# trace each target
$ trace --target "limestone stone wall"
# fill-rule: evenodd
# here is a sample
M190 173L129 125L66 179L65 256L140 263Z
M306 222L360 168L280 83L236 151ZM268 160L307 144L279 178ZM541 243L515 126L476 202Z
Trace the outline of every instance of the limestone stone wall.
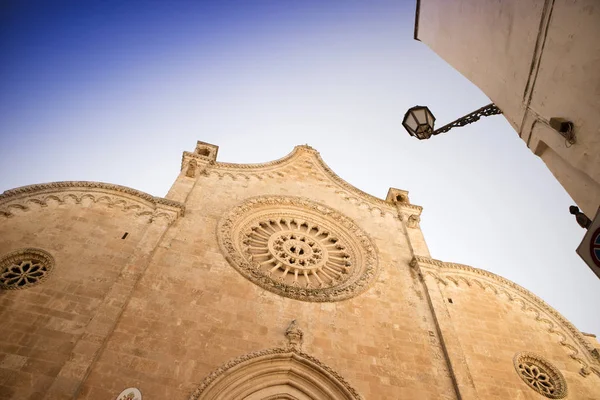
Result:
M18 188L0 195L0 262L19 249L32 248L51 254L53 268L45 281L15 289L0 288L0 399L113 399L126 388L138 388L145 399L261 399L285 393L299 399L539 399L539 395L521 379L512 360L521 352L520 366L537 362L557 385L564 384L570 399L592 400L600 393L600 365L597 345L544 302L508 280L475 268L432 260L419 227L421 207L410 204L406 191L391 188L385 201L362 192L335 176L312 147L300 146L281 160L259 165L235 165L216 161L217 147L200 142L194 153L184 152L181 171L165 200L127 188L92 182L66 182ZM323 267L308 277L314 265Z
M0 257L23 248L36 248L46 251L54 258L55 264L47 279L37 285L14 290L0 290L0 399L67 399L76 395L104 341L111 332L127 297L128 283L124 269L128 267L149 229L149 216L144 214L150 207L147 200L129 196L100 184L91 190L85 183L66 183L63 187L48 185L12 190L0 196Z
M420 266L432 296L438 299L434 307L441 323L444 336L449 339L447 344L455 370L459 375L459 389L474 399L537 399L544 398L522 380L514 365L514 358L519 353L532 353L549 363L562 374L567 389L566 396L549 398L565 398L583 400L597 399L600 392L599 354L590 341L554 310L540 299L517 285L487 272L456 264L443 263L433 260L420 259L414 264Z
M186 164L171 193L186 199L186 216L176 221L160 244L147 271L136 288L116 328L87 381L83 393L87 399L108 398L128 386L138 386L144 394L144 399L186 399L208 375L230 360L254 352L287 345L285 330L293 319L304 333L302 350L339 374L365 399L454 399L455 395L422 284L408 266L412 256L404 225L394 204L371 199L333 179L320 163L313 149L299 147L286 161L255 168L247 168L221 164L201 164L197 176L190 178L185 173ZM253 196L299 196L318 202L347 216L369 235L377 249L379 276L368 290L350 299L333 302L298 301L270 292L249 281L234 269L226 259L217 242L217 230L220 219L235 206ZM408 205L405 212L417 212ZM185 193L185 187L192 189L188 197ZM419 229L415 221L410 229ZM195 180L192 185L181 180Z

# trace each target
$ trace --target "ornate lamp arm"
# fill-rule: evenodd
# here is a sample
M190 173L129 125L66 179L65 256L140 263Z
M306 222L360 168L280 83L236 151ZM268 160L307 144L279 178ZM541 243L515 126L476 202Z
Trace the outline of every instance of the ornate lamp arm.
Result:
M465 126L466 125L477 121L483 116L489 116L493 115L502 114L502 111L493 103L492 103L478 109L473 112L462 117L436 130L431 134L434 135L447 132L451 129L455 127Z

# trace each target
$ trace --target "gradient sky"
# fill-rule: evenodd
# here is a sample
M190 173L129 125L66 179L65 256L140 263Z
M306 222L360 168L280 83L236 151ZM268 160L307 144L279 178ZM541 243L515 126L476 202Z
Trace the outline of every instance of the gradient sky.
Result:
M424 206L421 225L433 258L485 268L532 290L584 331L600 334L600 282L574 252L584 233L567 210L573 201L501 116L490 117L422 143L409 137L400 124L405 110L416 104L430 106L440 126L490 102L485 95L423 44L413 39L415 1L302 1L282 0L260 1L54 1L3 0L0 9L0 191L29 184L65 180L87 180L109 182L128 186L163 197L179 172L182 150L194 150L196 139L219 145L219 161L243 163L269 161L286 155L297 143L314 146L331 168L352 185L383 198L390 186L410 191L411 202Z

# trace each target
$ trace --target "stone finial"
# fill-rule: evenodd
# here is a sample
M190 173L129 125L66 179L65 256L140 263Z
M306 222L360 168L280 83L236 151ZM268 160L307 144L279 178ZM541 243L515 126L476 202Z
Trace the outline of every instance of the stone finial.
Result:
M303 337L303 331L299 328L296 320L292 320L286 330L285 335L288 340L288 346L295 349L299 349L302 345Z
M218 150L218 146L213 145L202 141L198 141L195 149L194 154L206 160L216 160Z
M395 204L410 204L410 201L408 195L409 192L407 191L395 188L389 188L386 198L386 201Z

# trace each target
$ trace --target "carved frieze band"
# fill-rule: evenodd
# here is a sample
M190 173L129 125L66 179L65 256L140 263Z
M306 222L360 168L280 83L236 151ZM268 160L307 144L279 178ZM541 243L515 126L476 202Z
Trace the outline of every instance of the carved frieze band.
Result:
M469 287L476 286L484 290L489 289L498 296L503 295L510 301L520 304L522 311L533 313L536 321L542 323L546 326L546 331L559 337L559 344L571 351L570 357L575 360L582 366L581 374L585 376L591 374L590 363L600 366L600 355L583 336L580 331L561 315L541 299L526 289L508 280L490 272L465 265L445 262L425 257L415 256L411 262L411 266L420 268L422 274L431 276L443 285L447 285L451 282L458 286L462 283ZM569 337L565 334L562 328L568 332Z
M215 161L212 158L195 153L184 151L182 155L181 170L183 170L188 166L193 160L195 164L200 165L214 165Z
M291 153L284 157L270 162L257 164L238 164L209 161L194 153L185 152L182 161L182 170L187 167L192 159L198 160L198 164L205 167L198 167L206 175L215 175L221 178L228 178L234 180L249 180L253 178L260 180L267 178L281 178L296 172L301 172L295 166L300 165L308 171L316 171L312 175L326 187L334 189L336 193L344 199L377 214L382 217L388 215L394 218L399 218L398 209L406 214L408 219L410 215L420 216L422 210L420 206L409 204L402 204L397 207L389 202L371 195L351 185L341 178L327 166L315 149L306 145L295 146Z
M62 204L69 200L79 204L88 199L95 203L103 203L111 207L119 207L125 210L136 210L135 216L147 216L152 219L164 218L171 222L184 214L185 207L182 203L154 196L128 187L98 182L74 181L66 181L26 186L6 191L0 195L0 216L10 217L14 215L14 210L28 211L33 204L42 207L48 206L48 201L55 201Z

